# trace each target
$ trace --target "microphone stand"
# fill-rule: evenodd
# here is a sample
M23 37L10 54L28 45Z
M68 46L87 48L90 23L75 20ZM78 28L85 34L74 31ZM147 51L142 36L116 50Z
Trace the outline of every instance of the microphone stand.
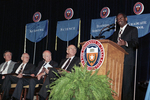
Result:
M107 26L103 28L102 29L99 34L98 37L102 38L106 36L100 36L102 35L102 31L106 28L110 28Z
M107 27L102 28L98 36L94 37L97 39L102 39L103 38L104 40L105 36L100 36L102 35L102 31L106 28L108 28L106 31L109 30L113 29L115 27L111 27L110 29L110 26L105 26Z

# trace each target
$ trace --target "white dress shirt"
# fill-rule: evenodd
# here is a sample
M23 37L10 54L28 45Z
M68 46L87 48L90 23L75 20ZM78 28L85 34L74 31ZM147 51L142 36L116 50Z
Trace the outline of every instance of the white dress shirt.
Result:
M52 67L49 63L48 61L47 63L45 62L40 69L37 74L38 75L42 70L44 66L47 70L49 66L50 67L52 68Z
M25 64L24 65L23 64L22 62L15 72L17 75L19 72L21 67L23 65L23 69L22 67L22 73L27 63Z
M127 26L127 24L125 25L122 27L121 26L118 34L118 40L119 42L119 37L121 37L121 35L122 35L124 31ZM125 42L127 43L124 45L128 47L128 44L126 40ZM120 32L121 30L121 34Z
M67 62L68 62L69 58L64 62L64 63L61 68L63 69ZM72 60L75 56L73 56L72 58L71 56L70 62L66 68L64 69L66 70L70 64Z

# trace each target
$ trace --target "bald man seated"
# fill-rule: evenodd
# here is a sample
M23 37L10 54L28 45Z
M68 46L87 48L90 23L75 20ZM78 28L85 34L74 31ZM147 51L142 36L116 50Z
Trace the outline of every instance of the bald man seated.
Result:
M9 100L10 96L9 98L9 91L11 87L11 84L17 83L19 79L22 79L24 73L25 74L29 74L33 73L33 71L35 67L33 64L29 63L29 54L28 53L24 53L24 55L23 53L21 57L22 63L17 63L15 64L12 72L10 73L14 74L18 74L16 76L12 75L6 75L2 86L2 91L4 91L2 100Z
M43 84L43 78L44 78L43 76L47 74L48 74L49 70L48 69L53 67L57 67L58 65L58 63L52 60L51 53L50 51L46 50L43 52L43 58L44 60L40 62L39 63L35 70L34 71L30 76L33 77L37 77L35 78L25 78L19 79L19 80L12 96L15 100L19 100L21 95L21 92L23 88L23 86L28 85L29 85L29 87L27 95L27 100L33 100L35 87L36 84L41 84L39 83Z
M72 70L74 65L75 65L79 66L80 60L80 58L79 57L75 57L77 50L77 48L73 45L69 45L67 48L66 53L67 51L67 58L63 59L60 64L58 68L64 69L65 70L71 72L71 70ZM57 79L58 78L54 72L53 72L54 70L57 74L58 72L55 68L51 68L50 70L47 78L50 78L46 80L42 86L42 87L39 92L40 100L45 100L47 97L49 93L46 91L50 89L45 87L50 84L54 81L56 81L52 79Z

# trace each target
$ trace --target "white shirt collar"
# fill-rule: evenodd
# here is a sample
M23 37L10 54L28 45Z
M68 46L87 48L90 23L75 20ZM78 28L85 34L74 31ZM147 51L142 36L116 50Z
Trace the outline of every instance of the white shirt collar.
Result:
M70 61L76 56L71 56L73 57L68 57L72 59Z
M7 65L9 65L11 61L12 60L8 61Z
M120 26L120 30L124 31L125 27L126 29L127 24L125 25L121 28Z

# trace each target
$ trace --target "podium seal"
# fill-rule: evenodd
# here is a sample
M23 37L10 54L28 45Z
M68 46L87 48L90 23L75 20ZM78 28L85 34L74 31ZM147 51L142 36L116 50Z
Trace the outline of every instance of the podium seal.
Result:
M86 42L82 47L82 49L80 55L81 62L84 67L85 63L87 63L87 68L88 70L92 70L99 69L101 66L104 60L104 48L102 44L97 40L90 40Z

